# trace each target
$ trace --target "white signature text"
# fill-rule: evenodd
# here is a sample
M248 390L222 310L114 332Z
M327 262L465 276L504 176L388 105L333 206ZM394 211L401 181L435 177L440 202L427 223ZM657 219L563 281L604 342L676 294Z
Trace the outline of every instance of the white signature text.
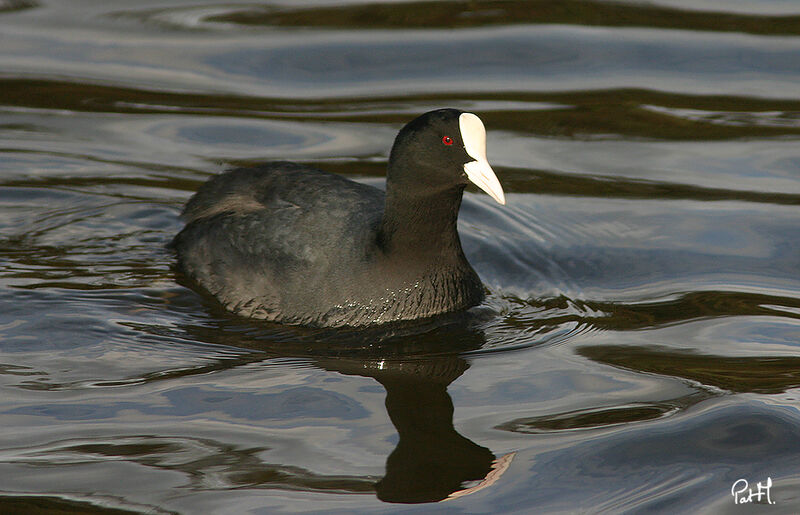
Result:
M739 479L731 486L731 494L734 498L734 504L744 504L754 502L761 503L762 499L768 504L776 504L771 499L770 494L770 490L772 486L772 481L770 476L763 482L758 482L754 488L750 488L747 480L743 479Z

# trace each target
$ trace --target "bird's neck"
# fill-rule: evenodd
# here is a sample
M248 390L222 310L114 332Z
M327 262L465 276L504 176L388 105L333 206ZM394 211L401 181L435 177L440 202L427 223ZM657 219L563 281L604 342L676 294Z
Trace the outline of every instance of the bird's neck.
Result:
M404 191L398 193L388 188L385 208L378 234L379 244L384 250L393 254L408 254L419 258L455 255L462 258L463 254L457 230L457 219L463 192L463 186L458 186L447 190L435 192L426 191L411 193Z

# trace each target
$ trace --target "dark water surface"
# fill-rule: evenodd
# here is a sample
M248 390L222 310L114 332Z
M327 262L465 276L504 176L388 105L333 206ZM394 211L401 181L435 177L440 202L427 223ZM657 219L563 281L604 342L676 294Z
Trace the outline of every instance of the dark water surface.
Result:
M797 513L800 509L800 5L793 0L539 1L217 3L196 0L0 1L0 513L370 513L416 512L499 513ZM460 229L466 253L491 293L484 305L465 315L410 330L314 331L247 321L230 315L176 281L165 245L180 228L179 208L203 180L231 165L290 158L380 185L392 138L402 124L421 112L446 105L474 111L487 124L489 158L508 192L506 208L471 189L461 210ZM737 479L767 483L774 505L736 504L730 490Z

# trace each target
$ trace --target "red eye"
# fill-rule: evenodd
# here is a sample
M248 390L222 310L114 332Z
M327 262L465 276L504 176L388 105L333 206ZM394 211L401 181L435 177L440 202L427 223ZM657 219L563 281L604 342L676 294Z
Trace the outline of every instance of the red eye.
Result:
M453 139L449 136L444 136L442 139L443 144L448 145L448 146L453 144Z

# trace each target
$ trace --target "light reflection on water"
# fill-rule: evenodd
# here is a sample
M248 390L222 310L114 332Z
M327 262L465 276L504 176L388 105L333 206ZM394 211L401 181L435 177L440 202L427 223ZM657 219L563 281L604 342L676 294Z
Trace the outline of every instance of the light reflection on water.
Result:
M508 513L647 510L726 513L733 505L729 487L740 477L754 483L772 477L776 513L797 512L800 361L800 238L798 10L782 2L709 1L682 12L682 2L611 4L593 1L360 4L312 2L276 9L155 0L140 3L0 2L0 389L0 511L29 512L33 506L87 512L271 513L283 511L377 513L392 503L430 503L462 491L460 497L418 509ZM443 105L475 110L488 126L489 157L509 194L506 208L471 190L465 197L459 225L466 253L491 293L483 307L418 326L362 331L309 330L241 320L176 282L166 244L180 228L179 207L206 177L232 165L289 157L378 186L396 129L416 114Z

